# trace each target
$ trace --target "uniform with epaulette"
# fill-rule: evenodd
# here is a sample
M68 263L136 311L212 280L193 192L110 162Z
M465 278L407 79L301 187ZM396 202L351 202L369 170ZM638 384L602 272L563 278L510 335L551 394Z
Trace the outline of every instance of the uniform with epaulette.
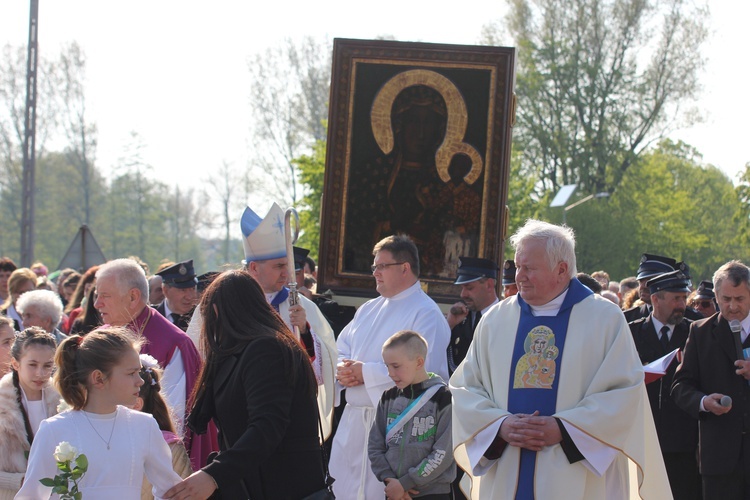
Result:
M698 441L698 421L677 406L670 395L670 389L678 363L675 359L670 365L663 377L646 385L648 395L661 449L671 486L675 499L700 499L701 483L696 456ZM690 280L680 269L653 277L647 281L652 298L659 292L674 292L661 299L665 301L663 305L657 295L653 313L628 323L641 361L644 365L660 358L677 349L683 350L685 346L692 321L683 317L680 308L672 308L667 301L675 300L684 307L684 300L689 292Z

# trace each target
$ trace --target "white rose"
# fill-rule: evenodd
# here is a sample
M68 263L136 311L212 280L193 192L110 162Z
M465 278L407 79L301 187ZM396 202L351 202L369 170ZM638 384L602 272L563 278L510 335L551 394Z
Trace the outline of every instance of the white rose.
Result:
M77 449L67 442L62 442L55 448L54 457L57 462L68 462L73 460L77 454Z

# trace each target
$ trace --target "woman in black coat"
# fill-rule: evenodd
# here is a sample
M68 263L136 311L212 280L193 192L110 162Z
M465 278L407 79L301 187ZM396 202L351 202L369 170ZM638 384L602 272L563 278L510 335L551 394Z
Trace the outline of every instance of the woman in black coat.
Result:
M267 302L261 288L246 271L228 271L217 277L205 292L200 306L203 319L201 343L206 356L206 363L196 386L195 403L187 424L197 432L204 431L209 420L213 417L219 429L220 452L211 463L168 491L165 498L184 499L205 499L216 491L221 499L280 499L298 500L326 487L318 431L317 386L309 358L279 316Z

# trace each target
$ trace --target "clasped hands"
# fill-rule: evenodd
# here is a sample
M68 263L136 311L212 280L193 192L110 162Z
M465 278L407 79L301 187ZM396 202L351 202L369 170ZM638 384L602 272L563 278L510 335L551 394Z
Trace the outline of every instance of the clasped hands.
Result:
M385 491L386 499L389 500L412 500L412 495L416 495L420 492L412 488L406 492L397 478L386 478L384 481L386 485Z
M527 449L533 451L540 451L545 447L560 443L563 439L557 422L553 417L547 416L539 416L539 412L536 411L532 414L517 414L508 416L501 425L499 433L501 438L506 441L509 445Z
M364 364L360 361L345 359L337 367L336 378L343 387L352 387L360 385L364 383L362 370Z

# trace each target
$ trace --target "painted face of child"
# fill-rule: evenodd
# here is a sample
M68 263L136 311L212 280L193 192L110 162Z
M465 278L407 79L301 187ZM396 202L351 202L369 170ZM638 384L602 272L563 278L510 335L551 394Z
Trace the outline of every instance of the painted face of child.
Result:
M54 366L54 357L55 351L51 346L36 344L32 344L26 346L21 352L20 359L13 358L11 362L12 368L18 372L20 385L29 400L37 400L41 399L42 393L42 389L49 379L52 374Z
M140 394L140 388L144 383L140 375L141 365L139 355L133 348L121 357L120 362L113 367L105 382L105 392L113 404L131 407L134 406Z
M387 366L389 375L399 389L403 389L408 386L414 383L423 370L424 366L424 359L418 356L411 360L403 347L393 347L384 350L382 355L384 362Z

